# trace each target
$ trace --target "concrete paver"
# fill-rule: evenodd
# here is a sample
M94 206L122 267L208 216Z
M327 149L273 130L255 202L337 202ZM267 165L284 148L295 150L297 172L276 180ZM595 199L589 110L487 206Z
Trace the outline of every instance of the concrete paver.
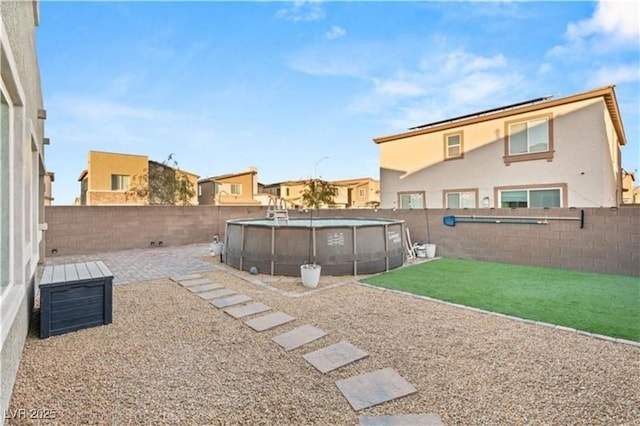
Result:
M326 347L303 355L304 359L315 367L319 371L323 373L329 372L356 361L367 357L368 353L344 340Z
M245 305L234 307L229 308L225 310L226 313L237 319L239 318L264 312L271 310L271 307L265 305L261 303L253 303Z
M358 418L360 426L444 426L444 424L438 415L429 413L430 414L416 414L387 416L375 416L365 417L363 416Z
M287 323L295 320L295 318L285 313L281 312L274 312L269 314L255 318L245 321L245 324L251 328L256 331L264 331Z
M188 289L192 292L196 293L200 293L208 291L221 289L225 287L221 284L209 282L208 284L204 284L193 286L188 287Z
M352 408L356 411L376 405L417 392L414 386L404 379L393 368L383 368L372 372L337 381L336 385L348 401Z
M287 332L276 336L272 338L273 341L288 351L293 350L327 335L325 331L312 325L304 325Z
M252 300L252 297L242 294L237 294L226 298L216 299L210 303L217 308L224 308L236 305L247 302Z
M206 300L209 300L226 296L228 296L236 294L237 293L233 290L225 288L220 288L220 289L198 293L196 294L200 297Z

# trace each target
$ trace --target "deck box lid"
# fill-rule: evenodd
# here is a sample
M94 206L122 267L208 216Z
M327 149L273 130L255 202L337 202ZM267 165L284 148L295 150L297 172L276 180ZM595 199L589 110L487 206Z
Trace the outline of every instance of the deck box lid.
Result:
M107 266L101 261L91 261L89 262L74 263L59 265L51 265L44 268L42 276L40 280L40 287L54 286L74 282L103 280L112 281L113 275Z

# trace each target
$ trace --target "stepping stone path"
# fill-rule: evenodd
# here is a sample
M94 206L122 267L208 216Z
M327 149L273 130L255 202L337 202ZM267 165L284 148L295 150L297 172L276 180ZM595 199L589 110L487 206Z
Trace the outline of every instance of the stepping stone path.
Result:
M221 289L199 293L197 295L206 300L208 300L225 296L233 295L237 293L233 290L225 288L219 288Z
M414 414L412 415L380 416L368 417L359 417L359 425L362 426L437 426L444 426L444 424L439 416L432 414Z
M228 307L247 302L252 300L252 298L246 295L241 294L237 294L229 297L215 300L210 303L217 308L224 308Z
M196 279L183 280L178 282L184 287L188 287L187 288L200 285L207 284L213 284L211 283L213 282L206 278L194 278Z
M284 324L295 320L295 318L285 313L281 312L275 312L256 318L245 321L246 326L247 325L256 331L261 332Z
M287 351L295 349L327 335L327 333L319 328L311 325L305 325L276 336L271 339Z
M237 319L239 318L264 312L271 310L271 307L265 305L261 303L253 303L245 305L234 307L229 308L224 311L228 314Z
M224 288L221 284L211 283L187 287L190 291L195 293L199 293L212 290L220 289Z
M351 406L356 411L376 405L417 392L415 388L403 378L393 368L384 368L368 373L337 381L336 384Z
M175 282L178 282L202 278L202 274L193 273L195 274L190 274L186 275L171 277L170 279Z
M392 368L384 368L368 373L337 381L336 385L353 409L357 411L417 392L418 391ZM259 303L240 304L251 301L251 297L236 292L212 282L198 273L170 278L205 300L217 299L209 302L218 309L225 308L224 312L237 319L269 311L272 307ZM337 343L303 355L303 358L321 372L326 373L337 369L368 356L368 353L343 340ZM440 417L434 414L412 414L408 415L359 417L359 426L393 426L397 425L436 426L443 425ZM273 341L287 351L295 349L326 336L326 332L312 325L303 325L272 338ZM274 328L295 320L295 318L283 312L274 312L245 321L246 325L258 332Z
M333 345L303 355L304 359L315 367L319 371L323 373L327 373L368 356L368 353L343 340Z

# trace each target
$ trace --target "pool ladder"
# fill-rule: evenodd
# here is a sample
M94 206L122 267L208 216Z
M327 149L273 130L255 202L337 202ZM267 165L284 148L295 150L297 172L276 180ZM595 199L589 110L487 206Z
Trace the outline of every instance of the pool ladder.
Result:
M283 198L279 198L271 197L269 201L266 219L270 219L274 220L275 224L279 225L282 220L284 224L288 224L289 219L288 209L286 207L286 200Z

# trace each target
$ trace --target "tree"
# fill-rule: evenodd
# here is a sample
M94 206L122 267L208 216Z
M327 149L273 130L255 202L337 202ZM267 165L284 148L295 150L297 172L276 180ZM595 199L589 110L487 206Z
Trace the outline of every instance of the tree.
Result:
M310 209L309 244L309 248L307 264L311 264L311 260L313 252L313 209L318 208L322 205L335 205L334 200L338 193L338 188L329 182L314 178L305 182L305 187L302 192L302 204Z
M325 204L330 206L335 204L334 200L338 193L338 188L329 182L319 179L310 179L305 182L305 187L302 192L302 203L305 207L314 208L318 208Z
M134 176L132 185L126 193L127 197L132 197L145 200L152 205L188 205L195 194L194 186L186 174L179 169L178 164L172 152L162 164L150 160L148 169L141 175Z

